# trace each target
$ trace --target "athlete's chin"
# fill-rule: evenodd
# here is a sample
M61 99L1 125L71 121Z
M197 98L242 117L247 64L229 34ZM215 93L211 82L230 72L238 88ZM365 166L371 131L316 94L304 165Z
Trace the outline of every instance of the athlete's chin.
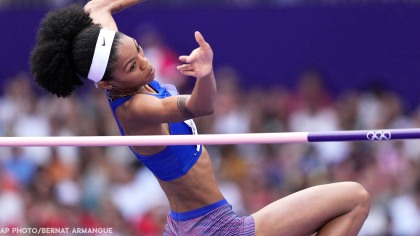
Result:
M153 66L151 69L151 70L146 78L148 82L149 83L153 81L155 77L155 70Z
M155 74L151 74L148 78L148 82L150 83L151 82L155 79Z

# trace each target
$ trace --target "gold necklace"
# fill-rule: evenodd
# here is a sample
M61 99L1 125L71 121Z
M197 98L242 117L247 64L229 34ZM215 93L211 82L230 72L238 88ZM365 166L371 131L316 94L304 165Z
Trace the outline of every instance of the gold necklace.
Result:
M134 95L142 93L142 89L143 91L144 89L143 85L138 92L131 94L123 94L117 95L119 94L115 95L109 94L109 98L111 101L115 100L111 98L111 96L114 97L125 97Z

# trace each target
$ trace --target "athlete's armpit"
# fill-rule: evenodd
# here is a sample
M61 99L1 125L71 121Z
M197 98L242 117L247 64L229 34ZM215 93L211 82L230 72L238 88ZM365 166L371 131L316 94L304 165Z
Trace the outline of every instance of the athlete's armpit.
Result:
M188 119L191 119L196 117L195 115L191 113L186 106L187 97L185 97L179 96L177 101L177 105L179 110L184 117Z

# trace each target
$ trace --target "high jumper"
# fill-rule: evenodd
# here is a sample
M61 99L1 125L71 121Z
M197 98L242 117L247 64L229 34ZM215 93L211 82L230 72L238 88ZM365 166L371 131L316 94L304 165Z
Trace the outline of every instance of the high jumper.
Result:
M176 90L170 86L163 86L154 80L154 69L135 40L119 31L112 15L142 1L140 0L94 0L89 2L83 8L73 5L50 12L42 22L37 37L37 43L32 52L31 59L31 69L37 83L45 90L60 97L67 97L78 87L82 85L85 78L92 81L100 88L106 90L108 100L122 135L196 135L197 131L192 118L213 114L216 95L216 82L213 72L213 51L200 32L195 32L195 38L199 46L189 55L180 56L180 60L183 64L176 68L181 74L197 78L192 95L178 95ZM316 232L318 236L329 235L357 235L369 213L370 203L369 193L358 183L350 182L338 183L316 186L295 193L274 202L249 216L241 217L237 216L218 188L209 155L203 145L189 145L129 146L133 152L155 175L168 199L170 208L164 235L309 235Z

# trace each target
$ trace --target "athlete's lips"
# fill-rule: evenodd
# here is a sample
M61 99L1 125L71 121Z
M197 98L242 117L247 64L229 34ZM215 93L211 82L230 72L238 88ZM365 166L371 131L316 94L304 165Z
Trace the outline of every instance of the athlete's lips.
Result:
M155 69L153 66L147 77L149 77L155 74Z

